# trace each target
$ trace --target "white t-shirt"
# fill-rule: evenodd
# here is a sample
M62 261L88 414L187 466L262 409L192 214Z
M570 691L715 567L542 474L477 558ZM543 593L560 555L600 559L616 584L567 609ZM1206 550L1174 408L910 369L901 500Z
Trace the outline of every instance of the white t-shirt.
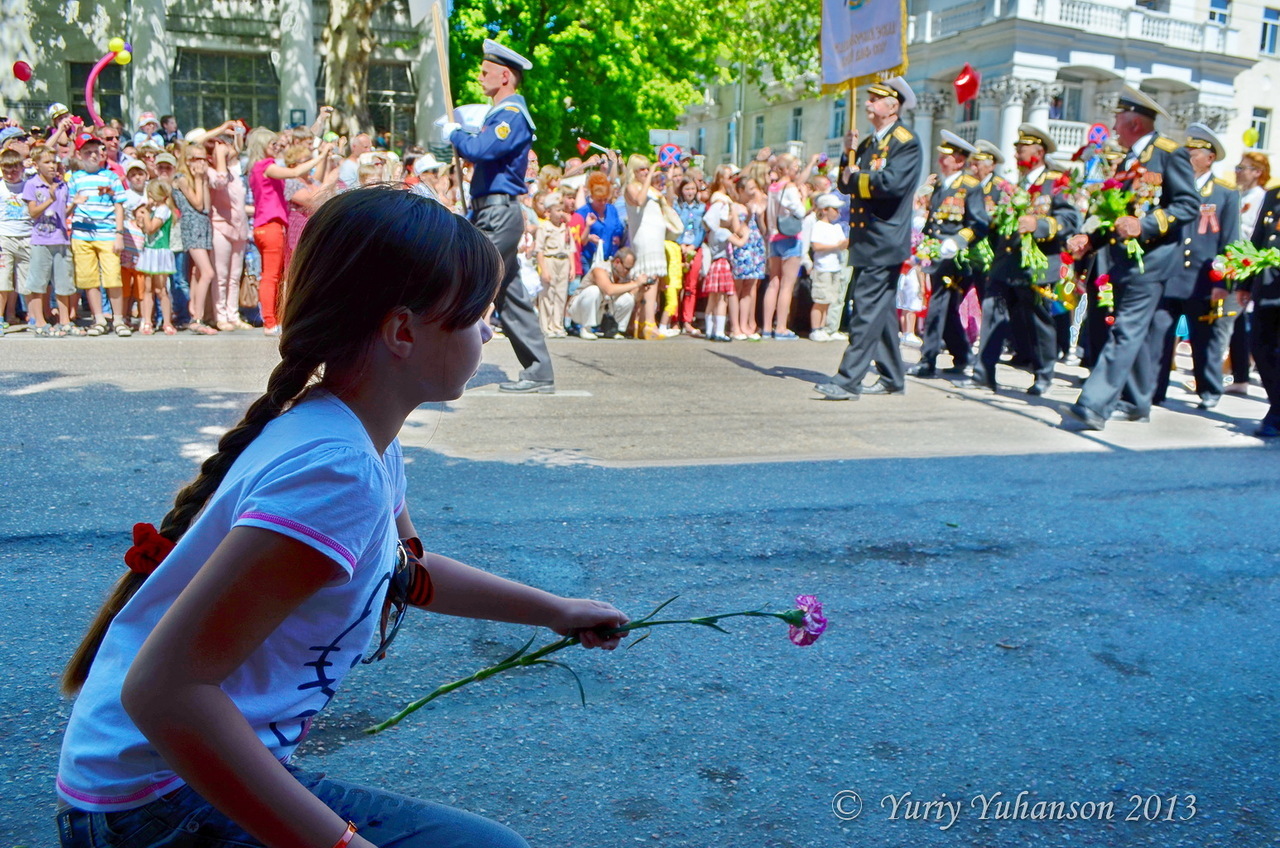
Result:
M820 244L838 244L846 238L838 224L816 219L813 223L811 239L813 245L814 271L837 272L842 270L841 255L841 250L837 249L822 250L816 246Z
M4 180L0 178L0 236L19 238L30 238L32 227L32 220L28 214L27 203L21 199L26 181L21 181L15 191Z
M301 542L331 558L337 577L301 605L222 685L272 755L286 762L307 733L313 717L330 701L343 677L371 646L395 557L397 536L394 519L404 508L405 482L401 446L395 440L380 457L361 423L346 405L327 392L319 391L269 424L236 461L200 517L112 622L73 710L62 746L57 785L60 798L80 809L103 812L137 808L183 785L121 707L121 685L142 643L233 526L263 527Z

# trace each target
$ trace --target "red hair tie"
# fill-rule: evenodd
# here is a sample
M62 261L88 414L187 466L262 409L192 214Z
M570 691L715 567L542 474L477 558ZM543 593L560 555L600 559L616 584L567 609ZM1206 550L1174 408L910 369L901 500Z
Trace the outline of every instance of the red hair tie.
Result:
M146 576L151 574L175 546L175 543L162 535L150 523L138 523L133 526L133 546L125 553L124 560L132 572Z

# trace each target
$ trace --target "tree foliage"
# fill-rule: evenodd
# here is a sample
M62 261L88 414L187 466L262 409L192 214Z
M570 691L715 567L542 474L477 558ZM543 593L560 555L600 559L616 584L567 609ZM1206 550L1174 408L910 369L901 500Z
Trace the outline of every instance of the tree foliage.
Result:
M375 42L372 21L373 14L388 0L330 0L328 17L322 34L326 58L324 79L325 101L336 108L332 128L349 136L373 130L367 95L369 61Z
M649 128L673 128L686 106L699 100L701 88L726 76L741 74L758 85L771 76L766 69L773 66L776 76L787 78L816 68L820 0L734 0L705 9L672 0L476 0L457 0L449 21L451 82L457 103L484 101L476 79L484 37L494 38L531 59L535 67L527 73L522 90L537 125L535 148L544 159L571 157L577 136L626 151L647 150Z

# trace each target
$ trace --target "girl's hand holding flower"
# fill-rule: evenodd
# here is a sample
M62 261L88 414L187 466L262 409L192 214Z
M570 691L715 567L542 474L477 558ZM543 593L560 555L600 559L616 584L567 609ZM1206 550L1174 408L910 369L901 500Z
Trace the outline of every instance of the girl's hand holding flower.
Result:
M624 630L604 637L598 631L609 631L623 626L630 620L625 614L610 604L598 600L564 598L556 620L549 625L552 631L562 636L577 636L584 647L613 650L627 634Z

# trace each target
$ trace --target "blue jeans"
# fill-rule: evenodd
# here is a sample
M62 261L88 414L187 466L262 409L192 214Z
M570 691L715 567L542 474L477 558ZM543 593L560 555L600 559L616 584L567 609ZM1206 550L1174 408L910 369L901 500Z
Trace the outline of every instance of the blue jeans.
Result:
M471 813L377 789L364 787L289 767L297 779L344 820L354 821L361 836L382 848L529 848L524 839L503 825ZM62 848L149 848L154 845L169 848L260 848L260 843L189 788L185 787L139 808L115 813L91 813L71 808L57 814Z

